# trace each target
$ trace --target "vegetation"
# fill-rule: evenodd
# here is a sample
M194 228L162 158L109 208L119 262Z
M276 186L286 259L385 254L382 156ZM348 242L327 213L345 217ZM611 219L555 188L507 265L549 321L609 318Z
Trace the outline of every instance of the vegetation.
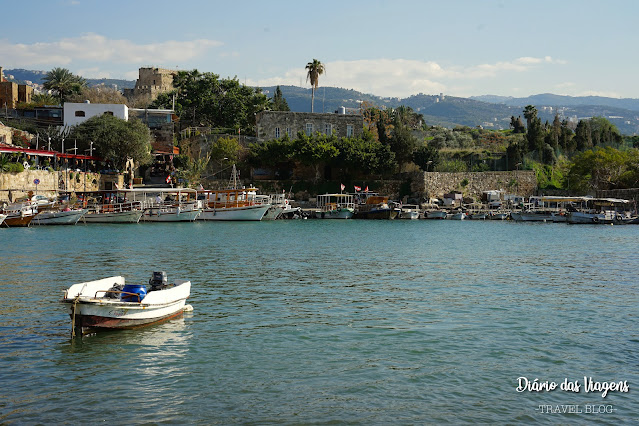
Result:
M311 112L314 112L314 95L315 91L318 87L319 83L319 76L325 73L325 65L318 60L313 58L313 61L308 63L305 67L307 71L307 81L310 81L312 88L312 105Z
M69 95L67 101L70 102L83 102L87 100L93 103L123 104L128 104L127 100L118 89L102 86L85 87L81 89L79 93L74 93Z
M179 71L175 78L173 84L176 90L161 94L149 107L154 108L172 108L175 101L175 110L180 119L181 127L201 127L222 128L232 133L240 133L254 136L254 116L257 112L268 109L269 101L259 88L253 88L240 84L237 78L231 79L221 79L217 74L209 73L201 73L196 70L190 71Z
M84 152L93 141L94 154L108 160L119 170L124 170L128 158L132 158L138 166L151 163L151 136L148 127L138 119L123 120L114 116L103 115L93 117L73 128L66 140L73 140L80 152Z
M47 73L43 80L43 85L45 89L52 90L57 93L61 105L66 101L67 101L68 97L74 93L80 93L83 88L87 85L85 80L81 77L73 74L67 69L58 67L53 69Z
M276 111L291 111L286 100L283 96L280 87L281 86L277 86L273 97L271 100L271 110Z

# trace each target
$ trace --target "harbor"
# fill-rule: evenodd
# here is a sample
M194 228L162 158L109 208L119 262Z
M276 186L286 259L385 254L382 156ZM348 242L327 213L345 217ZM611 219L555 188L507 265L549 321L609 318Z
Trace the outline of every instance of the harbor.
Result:
M615 410L604 415L607 422L619 424L635 417L639 407L633 388L639 380L634 360L638 327L633 314L639 294L635 270L627 266L639 262L636 248L639 226L562 226L538 222L403 220L300 220L101 224L0 229L2 268L0 294L5 302L0 317L0 366L3 372L1 423L14 424L107 422L112 423L245 423L324 423L331 420L372 424L495 423L537 422L539 404L605 404ZM60 301L69 285L116 275L126 276L128 283L146 283L152 270L166 270L168 277L190 279L192 312L178 319L141 329L107 332L71 340L69 313ZM516 392L520 376L550 380L628 381L630 393L610 392L604 400L599 393ZM602 420L585 412L568 418L583 423Z

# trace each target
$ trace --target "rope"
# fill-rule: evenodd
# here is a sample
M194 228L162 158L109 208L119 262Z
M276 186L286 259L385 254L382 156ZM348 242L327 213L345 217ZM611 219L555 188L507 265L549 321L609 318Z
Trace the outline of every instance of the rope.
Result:
M72 307L72 338L76 337L75 328L75 320L76 310L76 306L79 300L80 295L78 295L74 300Z

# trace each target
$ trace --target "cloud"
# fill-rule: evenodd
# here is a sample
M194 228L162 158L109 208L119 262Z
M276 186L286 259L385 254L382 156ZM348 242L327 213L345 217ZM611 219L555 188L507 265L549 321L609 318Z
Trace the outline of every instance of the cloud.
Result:
M546 65L555 65L566 63L547 56L541 58L523 57L491 64L479 64L465 67L452 65L445 67L433 61L423 61L399 59L380 59L327 62L325 74L320 77L320 84L324 86L342 87L376 95L404 97L419 93L432 94L449 91L453 88L468 86L468 80L480 81L485 80L493 80L505 74L522 73ZM301 67L285 72L282 76L250 81L248 84L264 87L278 85L298 85L302 82L310 87L306 80L306 70Z
M118 40L110 39L95 33L87 33L75 38L65 38L55 42L27 44L17 43L12 43L7 40L0 40L0 55L3 59L4 67L55 66L66 66L83 62L112 64L112 63L141 65L139 64L172 64L186 62L194 58L202 56L212 48L221 46L223 43L214 40L200 39L185 41L169 40L157 43L139 44L129 40Z

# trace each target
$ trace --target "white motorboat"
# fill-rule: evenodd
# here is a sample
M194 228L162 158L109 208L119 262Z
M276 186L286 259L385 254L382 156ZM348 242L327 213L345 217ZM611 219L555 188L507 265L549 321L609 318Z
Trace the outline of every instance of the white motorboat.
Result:
M493 220L504 220L508 219L509 213L503 212L498 212L491 212L487 217L488 219Z
M420 211L419 206L415 205L404 204L399 206L400 210L399 214L397 218L400 219L405 219L414 220L419 219L420 215Z
M39 212L34 218L31 223L37 225L74 225L87 213L88 209L63 209L61 210L48 210Z
M425 219L446 219L448 214L445 210L432 210L431 211L427 211L424 215Z
M553 222L553 215L551 212L543 211L527 210L523 210L525 211L511 212L511 217L514 221L523 222Z
M462 220L466 219L467 216L465 212L452 212L454 213L450 213L447 217L447 219L456 220Z
M98 280L74 284L66 290L62 302L69 306L69 313L72 319L73 335L78 331L83 335L94 329L121 329L134 328L170 319L181 315L185 309L191 309L185 302L190 295L191 281L176 279L173 284L168 284L165 272L154 272L149 282L150 286L148 290L144 284L126 284L123 276L115 276Z

